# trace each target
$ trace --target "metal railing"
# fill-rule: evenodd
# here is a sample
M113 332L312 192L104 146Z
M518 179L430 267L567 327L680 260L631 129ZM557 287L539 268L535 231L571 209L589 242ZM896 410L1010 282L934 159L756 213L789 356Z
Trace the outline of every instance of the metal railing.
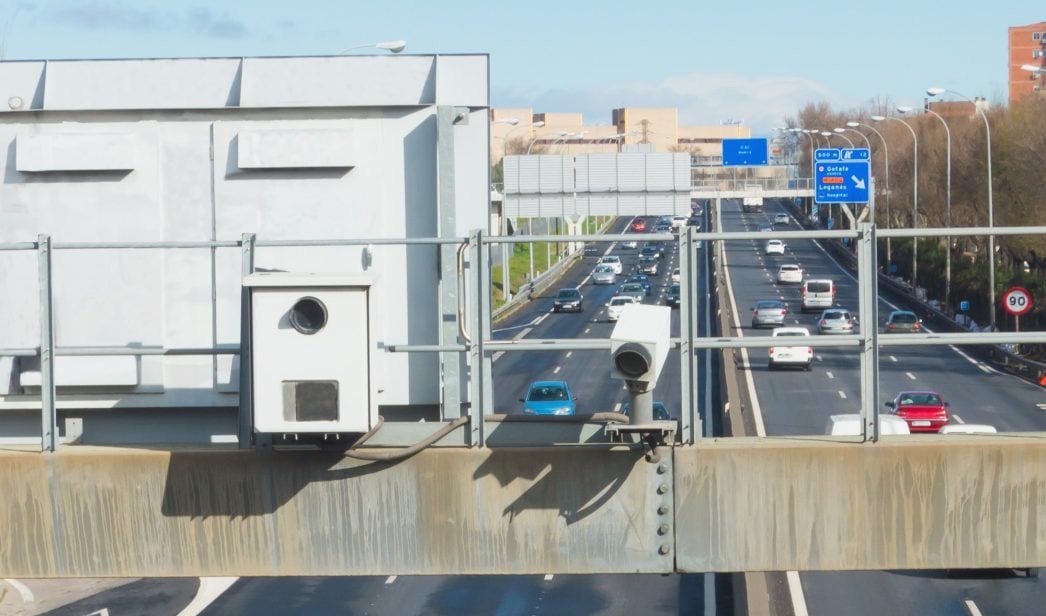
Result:
M457 285L479 290L468 307L458 314L459 341L422 346L408 342L385 344L386 353L466 353L474 367L467 381L474 402L469 407L472 433L466 444L485 446L485 416L492 413L491 358L494 353L609 349L609 339L529 339L517 341L494 340L491 333L491 307L490 246L545 241L577 241L577 236L490 236L479 230L467 237L389 239L259 240L252 234L245 234L237 241L161 242L56 242L43 234L34 242L0 244L0 251L36 251L40 286L40 345L36 348L0 348L0 356L40 357L42 449L54 450L58 442L53 358L64 355L241 355L241 362L249 359L248 335L242 332L240 345L184 348L102 346L96 347L60 347L55 345L52 253L56 250L159 249L197 249L240 248L242 275L253 273L254 252L257 247L298 247L392 245L459 245L470 263L484 263L488 267L469 267L459 264ZM613 242L629 239L678 242L680 256L680 295L681 333L672 343L681 350L681 398L688 420L682 441L691 443L699 437L695 427L699 425L695 349L764 348L773 345L770 338L748 337L697 336L694 318L699 304L695 272L700 266L698 248L701 242L716 242L721 251L723 242L758 239L849 239L857 245L860 312L868 323L876 323L877 278L875 271L877 237L923 237L1005 235L1046 235L1046 226L977 228L940 228L879 230L870 223L860 223L857 229L816 231L732 232L687 230L680 234L605 234L586 236L586 241ZM941 333L925 334L879 334L875 326L862 329L861 334L818 340L818 346L853 347L861 349L862 406L868 438L877 439L878 387L878 349L887 346L970 345L1013 343L1046 343L1046 332ZM249 381L240 380L241 445L250 441L249 410ZM241 379L247 378L248 370L241 370Z

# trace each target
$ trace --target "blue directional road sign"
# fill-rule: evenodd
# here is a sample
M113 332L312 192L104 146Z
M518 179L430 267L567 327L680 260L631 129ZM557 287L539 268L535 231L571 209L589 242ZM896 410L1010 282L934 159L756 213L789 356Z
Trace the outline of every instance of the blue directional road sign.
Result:
M764 166L768 164L768 143L766 138L760 139L722 139L722 166Z
M815 202L824 204L845 203L868 203L869 199L870 169L867 149L817 149L815 153Z

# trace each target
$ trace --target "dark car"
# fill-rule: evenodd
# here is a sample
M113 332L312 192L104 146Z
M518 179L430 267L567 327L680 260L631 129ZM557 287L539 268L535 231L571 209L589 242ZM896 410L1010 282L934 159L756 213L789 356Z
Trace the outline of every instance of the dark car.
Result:
M638 283L643 285L646 290L647 297L652 294L652 284L649 278L649 276L644 273L639 273L629 276L625 281L625 283Z
M621 285L616 295L628 295L634 297L637 302L642 302L646 295L646 291L642 285L638 283L626 283Z
M654 257L640 257L638 264L638 269L641 273L652 276L657 275L659 262L658 258Z
M672 284L667 291L665 298L665 303L674 308L678 308L680 304L680 284Z
M661 251L656 245L652 245L648 242L641 250L639 254L640 258L646 257L659 258L661 257Z
M691 215L687 220L687 225L691 226L696 228L696 230L700 230L702 223L702 217L699 215Z
M559 290L554 300L553 312L564 312L568 311L575 312L583 312L583 296L578 288L565 288Z
M656 248L660 257L663 257L666 251L666 242L657 240L653 240L646 242L645 246L650 246Z

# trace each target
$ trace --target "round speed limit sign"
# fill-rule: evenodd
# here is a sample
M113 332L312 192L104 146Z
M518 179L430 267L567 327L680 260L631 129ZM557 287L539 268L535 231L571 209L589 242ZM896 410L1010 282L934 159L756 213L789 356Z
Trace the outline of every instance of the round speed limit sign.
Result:
M1022 287L1016 286L1007 290L1003 296L1003 301L1006 311L1012 315L1017 316L1022 316L1031 310L1032 306L1032 297L1028 290Z

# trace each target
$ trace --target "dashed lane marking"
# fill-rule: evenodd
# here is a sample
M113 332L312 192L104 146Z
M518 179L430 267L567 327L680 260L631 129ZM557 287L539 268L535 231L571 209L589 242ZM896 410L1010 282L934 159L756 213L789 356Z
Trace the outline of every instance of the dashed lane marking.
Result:
M914 374L910 372L905 372L906 376L911 380L917 380L915 375Z
M553 374L557 374L560 372L561 366L556 366L553 371Z
M960 424L964 424L965 422L961 417L955 414L952 414L951 417L953 419L958 423Z
M590 328L586 328L583 332L587 334L590 333Z
M612 411L616 413L621 411L622 406L623 406L621 402L617 402L614 406Z
M895 356L891 355L889 357L890 361L895 363L899 361L898 360Z
M967 610L971 616L982 616L982 613L974 602L969 599L964 600L964 604Z
M397 576L395 575L391 575L385 580L385 584L388 585L393 584L397 578Z
M1041 410L1046 411L1046 403L1037 403L1036 405L1039 410Z
M828 379L834 379L835 378L832 372L830 371L828 371L825 373Z
M553 574L546 574L544 577L544 581L549 581L553 580L554 576Z
M566 358L570 358L572 355L572 351L568 351L565 355Z
M847 397L844 391L840 390L839 389L838 394L841 399L847 399Z

